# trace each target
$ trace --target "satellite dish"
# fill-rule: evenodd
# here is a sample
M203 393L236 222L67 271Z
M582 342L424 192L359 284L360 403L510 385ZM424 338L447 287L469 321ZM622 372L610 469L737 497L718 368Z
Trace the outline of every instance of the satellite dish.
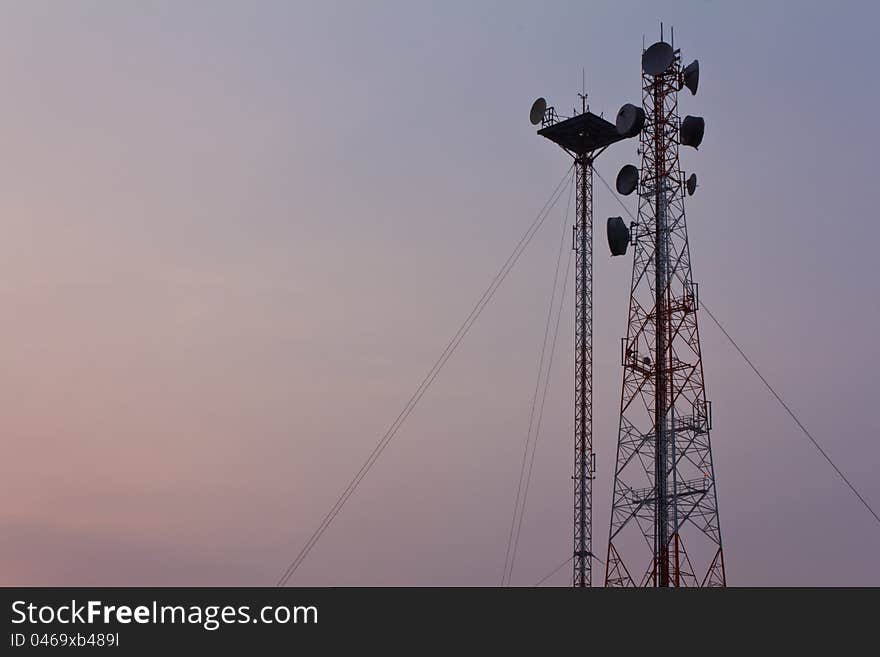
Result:
M627 103L622 106L617 114L616 123L617 133L625 137L632 137L638 134L644 125L645 119L645 114L641 107Z
M546 101L543 97L539 97L533 104L530 111L530 124L537 125L541 123L547 107Z
M625 196L631 194L636 188L638 184L639 170L633 165L629 164L622 167L617 176L616 181L617 192Z
M688 196L692 196L695 192L697 185L697 177L695 173L692 173L688 178L686 182L686 187Z
M621 217L610 217L607 221L607 234L609 247L612 256L625 255L630 239L630 234L629 229L623 221Z
M683 85L691 91L692 95L696 95L698 87L699 77L699 64L698 60L695 60L683 69Z
M661 41L652 45L643 53L642 60L642 68L645 73L654 76L662 75L672 64L674 60L674 51L671 45L665 42Z
M680 130L680 143L685 146L691 146L697 150L703 139L705 126L704 118L687 115L682 123Z

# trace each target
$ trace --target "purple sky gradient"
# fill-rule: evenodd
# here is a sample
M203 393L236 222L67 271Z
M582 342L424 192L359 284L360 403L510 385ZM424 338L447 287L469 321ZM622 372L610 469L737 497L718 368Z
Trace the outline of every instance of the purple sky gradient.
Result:
M0 583L11 585L273 585L406 401L570 164L561 152L536 136L526 117L533 98L542 94L560 109L575 105L584 66L592 109L612 117L622 102L638 102L641 35L655 41L660 19L672 25L685 59L701 59L700 94L681 98L682 111L707 117L706 137L700 150L682 152L684 168L698 172L701 186L687 206L694 272L704 299L874 507L880 507L876 333L880 324L875 189L878 9L863 3L663 3L611 2L147 3L82 1L73 3L9 2L0 7L0 195L2 464L0 468ZM560 231L570 229L555 212L440 377L291 583L303 585L495 585L499 584ZM701 324L728 581L737 585L880 585L880 529L704 315ZM513 582L531 586L571 553L572 289L570 285ZM620 389L619 336L624 334L631 258L610 259L598 233L595 269L595 549L605 553ZM610 182L622 163L636 161L634 141L604 154L596 168ZM620 209L597 179L596 224ZM565 585L567 568L548 583Z

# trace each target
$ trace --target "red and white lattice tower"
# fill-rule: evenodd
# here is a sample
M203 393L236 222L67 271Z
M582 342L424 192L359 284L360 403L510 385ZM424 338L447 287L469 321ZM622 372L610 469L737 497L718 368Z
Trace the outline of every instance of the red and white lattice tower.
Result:
M726 586L726 582L710 436L712 407L706 398L697 316L700 302L692 275L684 203L686 184L679 162L679 145L699 146L704 124L698 117L679 118L678 91L685 86L696 92L695 64L682 69L680 52L662 41L643 52L642 101L645 123L640 135L641 165L638 186L639 202L638 221L631 225L631 241L634 253L627 333L621 344L623 378L618 441L605 580L606 586Z

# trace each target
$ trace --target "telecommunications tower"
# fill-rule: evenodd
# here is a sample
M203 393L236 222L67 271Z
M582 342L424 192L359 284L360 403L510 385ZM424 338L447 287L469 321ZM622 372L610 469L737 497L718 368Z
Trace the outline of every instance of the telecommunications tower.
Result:
M684 204L685 194L693 195L697 177L684 178L679 161L679 145L697 148L703 138L704 119L690 115L680 120L677 92L685 87L696 95L699 73L697 60L682 68L680 51L661 39L642 53L642 106L624 105L618 116L618 124L640 132L641 169L627 164L618 175L617 188L623 195L638 190L638 220L627 227L619 216L608 220L608 239L613 255L622 255L630 242L634 252L627 334L620 344L623 378L618 441L605 580L606 586L726 586L726 581L710 437L712 421L711 404L706 400L697 316L700 295L692 277Z
M548 107L543 97L536 100L531 109L530 120L533 125L542 125L538 134L559 145L574 159L576 187L576 223L573 227L573 248L576 254L575 291L575 386L574 475L573 587L588 587L592 585L592 484L595 468L595 459L592 447L592 312L593 198L592 169L594 160L610 145L632 135L620 135L615 125L589 111L586 93L579 94L583 112L569 118L559 116L553 107Z

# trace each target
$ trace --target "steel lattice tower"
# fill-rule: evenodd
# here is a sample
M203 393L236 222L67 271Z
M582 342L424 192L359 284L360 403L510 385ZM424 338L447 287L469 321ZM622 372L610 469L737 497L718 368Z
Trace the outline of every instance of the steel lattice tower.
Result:
M582 102L582 113L563 120L541 97L533 106L531 116L533 123L543 125L538 134L561 146L574 159L576 194L576 222L574 226L573 247L576 253L575 280L575 387L574 474L573 587L588 587L592 585L592 482L594 478L595 460L592 445L592 270L593 248L593 161L610 145L624 138L617 131L615 125L589 111L585 94L580 94Z
M576 588L592 586L592 487L594 464L594 454L592 448L592 257L593 253L592 188L592 158L587 154L576 157L575 163L577 187L576 196L576 214L577 222L574 228L574 246L576 254L575 293L575 439L574 462L574 515L573 584Z
M726 582L710 437L712 405L706 400L697 316L698 294L692 276L684 207L685 183L679 162L680 128L678 93L683 83L680 53L669 48L672 63L659 74L642 74L642 106L646 121L640 136L639 219L631 227L634 254L627 333L621 344L623 376L618 443L605 580L606 586L725 586Z

